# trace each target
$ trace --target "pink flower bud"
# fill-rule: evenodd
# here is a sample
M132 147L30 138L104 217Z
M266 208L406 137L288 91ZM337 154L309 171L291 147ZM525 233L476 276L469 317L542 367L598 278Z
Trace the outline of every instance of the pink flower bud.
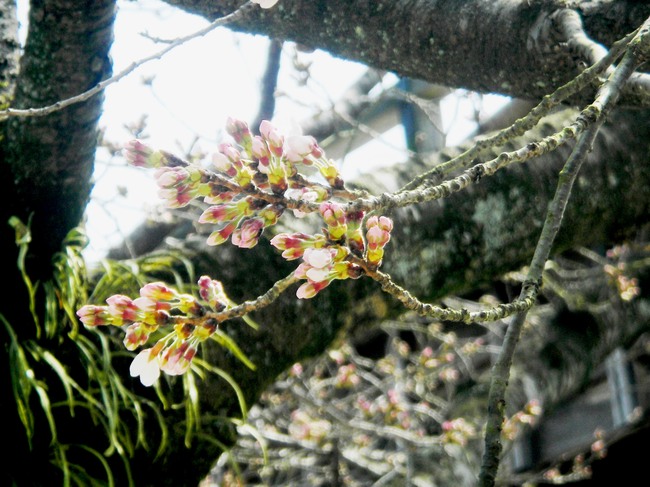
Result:
M134 323L127 327L125 337L123 341L126 349L132 351L146 343L151 333L157 329L156 327L149 326L143 323Z
M154 301L169 301L176 298L177 293L171 288L161 282L154 282L147 284L140 289L140 296L144 298L149 298Z
M238 149L235 148L232 144L228 143L223 143L219 145L219 152L225 156L233 163L237 166L241 166L241 154Z
M129 323L137 320L138 308L128 296L120 295L115 295L108 298L106 301L108 305L108 312L113 316L113 325L120 326L125 322Z
M196 346L187 341L180 342L176 341L162 353L160 360L160 368L169 375L181 375L189 369L192 359L196 353Z
M162 152L158 151L155 151L138 139L134 139L126 143L124 147L125 153L125 157L130 164L139 167L155 168L165 165L167 161Z
M232 243L241 248L251 248L257 245L260 236L264 228L264 221L258 218L253 218L245 221L241 226L241 228L235 231L232 236Z
M216 205L208 207L199 217L198 222L203 224L212 223L217 223L229 221L237 216L237 210L230 205L225 204L221 205Z
M325 222L328 226L327 230L328 230L330 237L334 240L338 240L342 238L347 231L346 218L343 208L340 204L333 202L324 202L320 205L319 210Z
M226 130L234 139L237 143L245 146L249 143L252 135L246 122L236 119L229 117L226 123Z
M207 244L213 246L219 245L227 241L236 228L236 225L231 222L222 228L211 233L207 240Z
M271 122L267 120L263 120L260 125L260 133L264 139L268 142L270 150L277 156L281 156L283 151L283 143L284 141L282 136L277 129Z
M275 236L271 239L271 245L283 251L282 256L288 260L293 260L302 257L306 248L320 248L324 246L326 242L325 237L320 234L314 236L303 233L299 233L289 234L283 233Z
M232 177L236 172L233 166L232 161L221 152L217 152L212 155L212 162L215 168L219 171L227 174Z
M222 283L219 281L211 279L207 276L201 276L198 282L199 288L199 293L202 299L208 303L215 311L222 311L228 306L228 299L225 293Z
M294 135L286 138L284 145L284 156L290 161L295 163L302 162L308 155L321 154L322 156L322 151L318 145L314 137L310 136Z
M252 155L256 158L260 160L260 162L264 161L268 164L269 153L268 148L266 144L262 138L258 136L254 136L252 140L251 151Z
M313 297L319 292L330 284L331 281L326 281L316 282L308 281L300 286L297 291L296 294L299 299L308 299Z
M90 327L106 325L112 323L112 317L105 306L85 305L76 312L77 315L82 323L86 326Z

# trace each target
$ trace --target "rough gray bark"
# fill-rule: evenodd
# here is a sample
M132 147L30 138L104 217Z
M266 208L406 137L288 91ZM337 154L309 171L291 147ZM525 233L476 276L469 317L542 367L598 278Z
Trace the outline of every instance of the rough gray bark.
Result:
M297 0L282 0L271 10L254 9L235 29L296 42L311 48L323 49L339 57L356 60L398 75L444 85L484 92L499 93L526 99L538 99L575 76L580 63L565 44L559 43L550 15L558 9L567 8L566 2L558 0L527 1L461 2L453 0L431 1L407 1L327 0L308 2ZM578 2L576 8L582 15L587 34L607 46L638 27L650 13L650 6L646 2L601 0L592 2ZM207 0L167 0L171 4L212 19L230 12L243 3L237 0L214 2ZM622 104L638 105L640 100L636 96L621 100ZM641 96L645 106L649 106L647 93Z
M12 198L7 198L10 207L3 210L2 215L16 215L24 221L33 213L34 244L33 253L42 257L38 265L46 269L51 255L59 249L62 239L80 220L88 200L91 187L90 179L97 140L97 121L101 113L102 97L98 96L89 101L45 117L11 119L3 128L3 160L10 174ZM32 2L30 13L30 30L17 81L12 107L17 108L39 107L59 101L89 89L110 74L109 48L112 42L112 25L114 14L114 1L103 0L82 2L50 1Z
M16 14L16 6L14 1L10 0L3 0L0 4L0 101L3 105L7 103L13 92L14 85L18 70L19 58L18 24Z

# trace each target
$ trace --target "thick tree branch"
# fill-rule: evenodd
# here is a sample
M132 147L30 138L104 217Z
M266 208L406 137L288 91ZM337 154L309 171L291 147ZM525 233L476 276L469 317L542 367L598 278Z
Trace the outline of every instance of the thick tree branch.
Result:
M265 34L275 38L294 41L310 47L324 49L335 55L365 63L373 67L407 77L452 87L465 88L481 92L494 92L527 99L538 99L575 76L589 59L576 59L565 38L554 28L552 14L565 7L565 2L555 1L530 2L526 1L460 2L450 0L434 2L380 1L374 2L352 1L303 2L295 0L281 0L272 10L252 10L243 22L236 23L235 28L242 31ZM650 15L650 6L642 2L626 1L616 2L596 1L580 10L586 35L607 47L614 41L633 31ZM168 0L172 4L211 19L222 15L242 3L233 0L216 3L204 0ZM649 93L642 92L621 99L622 104L650 106ZM595 94L593 90L580 99L587 102Z

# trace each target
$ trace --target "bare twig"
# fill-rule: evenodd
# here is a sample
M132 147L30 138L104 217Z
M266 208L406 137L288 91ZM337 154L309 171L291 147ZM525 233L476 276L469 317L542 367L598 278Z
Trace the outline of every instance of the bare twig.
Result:
M561 225L564 213L577 175L592 146L594 140L608 113L618 98L624 85L634 71L650 55L650 19L648 19L632 41L622 61L601 88L595 101L588 108L594 119L590 126L581 134L573 151L560 173L556 193L549 207L543 229L530 265L527 278L529 282L535 282L541 279L544 266L550 254L551 248ZM502 450L501 431L505 415L505 393L509 379L512 360L527 314L526 310L516 315L508 327L500 353L492 370L488 406L487 424L485 434L485 447L479 482L482 487L491 487L495 485Z
M522 135L537 125L539 121L562 102L591 84L621 56L638 30L637 30L615 43L605 55L594 64L571 81L560 87L553 93L544 97L541 102L526 115L507 128L503 129L491 136L480 140L471 148L451 160L437 166L431 170L418 176L402 188L402 192L412 190L426 182L430 184L438 182L446 175L458 169L467 168L487 149L501 146L514 138Z

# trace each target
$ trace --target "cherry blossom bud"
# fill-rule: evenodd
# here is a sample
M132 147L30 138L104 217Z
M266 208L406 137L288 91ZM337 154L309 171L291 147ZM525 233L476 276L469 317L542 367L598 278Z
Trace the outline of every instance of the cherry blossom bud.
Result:
M229 299L225 293L222 283L209 277L204 275L198 280L199 294L203 300L207 302L214 310L218 312L223 310L227 307Z
M236 174L236 170L233 165L232 161L221 152L217 152L212 155L212 162L215 169L232 177Z
M233 138L237 143L245 147L249 147L251 142L252 135L246 122L229 117L226 123L226 130Z
M225 204L212 206L206 209L199 217L198 222L203 224L210 223L221 223L238 221L242 218L253 214L255 201L252 197L247 197L236 201Z
M303 161L307 156L312 155L316 157L322 156L322 150L318 145L315 138L311 136L295 135L286 138L284 145L284 156L291 162L298 163Z
M264 220L257 218L252 218L243 222L240 228L234 231L232 235L232 243L241 248L251 248L257 245L258 242L264 228Z
M367 252L366 259L373 264L380 265L383 257L384 251L383 249L390 239L390 233L393 227L393 223L390 218L383 216L379 217L373 216L367 220L366 224L367 230L366 234L367 246Z
M308 281L300 286L296 292L296 296L300 299L308 299L314 297L316 294L329 285L331 281L326 281L316 282Z
M196 345L191 343L188 341L179 341L177 340L162 353L160 360L160 368L169 375L181 375L189 369L191 362L197 351Z
M320 205L319 210L325 222L328 226L327 230L331 239L336 241L342 238L345 234L347 230L346 219L345 213L342 206L340 204L333 202L325 202Z
M140 296L144 298L149 298L155 301L169 301L176 298L177 294L175 291L160 281L147 284L140 289Z
M281 156L283 152L283 146L284 140L282 136L277 129L271 122L267 120L263 120L260 125L260 133L265 140L267 141L270 151L277 156Z
M167 207L172 208L181 208L187 205L192 200L196 197L196 193L190 190L186 185L185 187L171 188L165 188L158 191L158 196L162 199L166 201Z
M112 317L105 306L85 305L76 312L77 315L84 325L88 327L100 326L110 324L112 324Z
M259 136L255 136L252 140L251 147L251 154L260 161L263 165L268 165L269 151L267 146L263 139Z
M138 312L138 308L133 301L128 296L120 295L115 295L108 298L106 301L108 305L108 311L112 317L112 323L116 326L120 326L124 323L128 324L137 320Z
M157 327L148 325L144 323L140 322L138 323L134 323L127 327L125 337L123 341L126 349L132 351L146 343L151 333L157 329Z
M298 233L290 234L282 233L272 237L270 244L283 251L282 256L287 260L294 260L303 256L305 249L310 248L321 248L326 244L326 240L324 236L319 234L315 235L310 235L303 233Z
M236 228L235 224L231 222L227 224L222 228L211 233L207 240L207 244L211 246L219 245L227 241Z
M160 151L155 151L137 138L126 143L124 147L125 151L125 157L130 164L138 167L157 168L166 165L167 161L164 154Z
M189 178L187 171L183 168L176 168L162 167L157 170L154 175L157 185L162 188L166 188L173 187L186 182Z
M219 152L227 157L229 161L237 166L241 166L241 154L238 149L233 146L232 144L228 143L223 143L219 145Z

